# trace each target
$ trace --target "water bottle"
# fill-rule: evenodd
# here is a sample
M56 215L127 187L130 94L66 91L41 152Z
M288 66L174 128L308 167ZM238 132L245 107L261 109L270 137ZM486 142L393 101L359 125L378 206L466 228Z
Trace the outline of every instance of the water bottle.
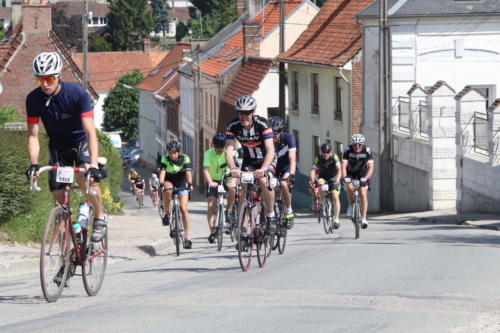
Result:
M80 225L81 224L77 222L73 222L73 228L76 235L77 242L80 244L83 241L82 236L82 230Z
M90 209L88 201L84 201L86 202L82 202L79 207L79 213L77 219L78 222L82 229L87 229L90 210Z

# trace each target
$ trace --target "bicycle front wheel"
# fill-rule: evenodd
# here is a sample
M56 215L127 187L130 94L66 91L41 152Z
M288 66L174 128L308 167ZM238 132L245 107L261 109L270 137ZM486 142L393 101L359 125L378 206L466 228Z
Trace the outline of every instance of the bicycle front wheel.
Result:
M279 231L275 237L276 239L277 237L276 245L280 254L283 254L285 249L287 233L288 229L287 230L286 222L283 215L284 209L284 203L280 201L279 206L280 217L279 222L280 222L277 226ZM273 250L275 249L274 247Z
M66 226L66 222L67 216L61 207L55 207L51 212L46 223L41 245L40 260L40 276L42 291L47 302L55 302L60 296L65 285L69 270L70 264L70 247L68 233Z
M222 204L219 204L217 208L216 214L216 218L215 223L217 223L216 228L217 241L217 245L218 251L221 251L223 239L224 229L224 216L223 209L224 209Z
M181 235L180 228L180 219L179 212L176 206L172 210L172 215L173 213L171 224L173 230L172 230L174 238L174 242L176 247L176 255L179 256L180 254Z
M360 217L360 206L359 197L356 196L355 199L353 206L353 221L355 225L355 238L358 239L360 234L360 222L361 224Z
M158 207L159 216L163 219L165 210L164 209L163 194L161 193L159 194Z
M319 193L316 197L315 204L317 215L318 223L321 223L322 217L322 212L320 202Z
M323 208L323 219L324 229L326 233L326 234L333 233L333 229L332 222L333 224L332 214L333 216L332 211L333 209L331 200L328 197L325 201Z
M256 246L256 250L258 262L260 267L264 267L266 265L267 259L270 254L270 239L269 235L265 234L263 230L262 231L261 226L257 226L256 231L254 237L254 241Z
M108 233L100 242L90 242L91 234L89 231L87 238L86 256L84 264L82 267L82 276L85 290L89 296L96 296L102 285L107 264L108 250Z
M142 208L143 200L142 195L138 194L138 198L139 208L140 209Z
M253 241L252 232L254 225L252 216L251 211L251 207L249 203L245 202L242 206L240 211L239 218L240 218L237 239L238 253L240 265L243 271L247 271L250 269L253 253ZM248 237L243 237L241 231L243 227L245 222L247 222Z

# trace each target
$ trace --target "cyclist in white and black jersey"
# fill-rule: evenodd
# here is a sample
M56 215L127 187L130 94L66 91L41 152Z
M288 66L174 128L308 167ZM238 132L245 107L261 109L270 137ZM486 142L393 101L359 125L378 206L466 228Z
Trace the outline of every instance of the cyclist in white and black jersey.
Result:
M235 104L235 108L238 112L238 117L229 123L226 132L226 161L231 170L231 176L235 178L240 178L241 171L255 171L255 178L259 180L263 199L266 204L267 211L267 232L272 235L275 231L276 225L276 219L274 211L274 191L268 191L265 181L265 172L270 171L271 177L275 175L276 157L273 140L273 131L266 119L255 114L257 103L253 97L245 95L239 98ZM232 157L235 141L236 138L243 147L243 158L241 170L236 166ZM242 189L239 203L242 204L244 200L243 196L246 191L247 184L242 184ZM248 234L242 229L243 236Z

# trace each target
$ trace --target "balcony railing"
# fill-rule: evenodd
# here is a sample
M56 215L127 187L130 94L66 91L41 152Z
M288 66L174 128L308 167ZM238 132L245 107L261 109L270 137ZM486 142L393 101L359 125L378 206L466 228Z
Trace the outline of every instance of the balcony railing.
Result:
M409 118L410 114L409 109L409 98L400 96L399 98L398 96L398 114L399 130L408 131L409 131Z
M420 101L418 109L419 117L419 130L420 136L428 137L428 131L427 110L427 102L425 101Z

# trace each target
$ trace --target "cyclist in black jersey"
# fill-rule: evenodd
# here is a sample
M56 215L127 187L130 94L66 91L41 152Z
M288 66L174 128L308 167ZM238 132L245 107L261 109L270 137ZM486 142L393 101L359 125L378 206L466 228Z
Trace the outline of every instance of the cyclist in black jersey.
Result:
M266 172L271 172L271 180L275 173L276 161L276 157L273 139L273 131L266 118L255 115L257 104L255 98L246 95L239 98L235 104L235 108L238 112L238 117L229 123L226 132L226 161L231 170L231 176L235 178L240 178L242 171L255 171L255 178L258 179L261 187L262 196L267 208L267 225L269 234L274 234L276 226L276 219L274 211L274 191L268 191L264 177ZM241 170L236 166L233 158L234 142L236 138L242 146L244 155L242 163ZM242 190L240 196L239 205L243 203L247 185L242 183ZM243 237L246 235L246 231L242 230Z
M368 204L367 193L367 186L369 185L369 181L374 171L374 167L373 160L370 148L364 145L365 139L363 135L359 134L353 134L350 139L351 145L345 149L342 159L342 171L343 177L351 180L355 178L360 180L360 187L359 192L361 200L361 213L362 217L361 222L361 226L364 230L369 226L366 220L366 216ZM352 216L352 211L353 189L352 183L346 181L348 188L348 196L349 206L347 212L347 216Z

